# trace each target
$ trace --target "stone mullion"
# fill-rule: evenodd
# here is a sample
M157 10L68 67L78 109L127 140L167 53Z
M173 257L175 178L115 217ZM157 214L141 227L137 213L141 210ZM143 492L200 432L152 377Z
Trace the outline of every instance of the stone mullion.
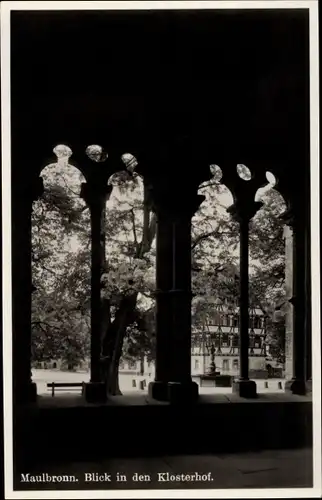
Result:
M112 187L103 182L99 182L98 178L93 181L82 184L81 196L85 201L90 209L91 227L91 352L90 375L90 383L85 386L85 396L88 401L104 401L106 398L106 389L105 384L101 379L101 350L102 328L101 278L105 259L105 229L103 226L105 219L105 212L106 202L112 191Z
M34 289L32 283L32 216L33 202L37 200L43 193L43 181L41 177L31 180L31 186L19 186L19 193L15 193L20 197L19 210L20 213L15 214L15 203L13 206L13 216L12 233L15 246L13 249L12 269L13 291L13 306L12 310L13 316L13 399L18 403L35 402L37 395L37 391L36 384L32 382L31 363L31 354L32 332L31 326L32 314L32 292Z
M162 400L167 400L168 396L169 367L170 359L170 350L171 346L170 342L171 328L171 298L170 291L172 284L172 276L173 272L172 267L173 263L172 256L172 244L173 240L172 231L172 221L165 207L158 205L155 210L157 215L156 240L156 290L155 294L156 302L156 354L155 381L149 385L149 395L155 399Z
M238 392L240 396L252 398L256 396L256 383L249 379L249 225L250 221L262 204L258 202L243 199L238 201L228 209L234 219L239 222L240 240L240 279L239 302L239 334L239 342L240 372L239 379L234 382L233 387L233 392Z

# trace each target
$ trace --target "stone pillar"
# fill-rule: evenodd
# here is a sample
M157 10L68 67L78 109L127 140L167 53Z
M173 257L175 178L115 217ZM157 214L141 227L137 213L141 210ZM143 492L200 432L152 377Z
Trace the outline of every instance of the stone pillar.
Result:
M178 202L173 208L173 274L171 294L172 312L172 328L170 372L170 378L168 392L169 401L173 403L195 401L198 396L198 384L192 381L191 374L191 302L192 298L191 285L191 219L205 197L194 193L189 197Z
M81 195L89 207L91 216L91 353L90 382L85 385L85 397L88 402L104 402L107 397L106 385L101 380L100 360L101 356L102 315L101 302L101 285L102 265L104 261L105 247L105 231L103 223L105 216L106 202L112 191L112 187L98 177L89 182L82 184Z
M240 333L240 345L239 349L240 357L240 372L239 379L234 381L232 389L234 393L238 393L241 397L252 398L257 397L256 382L249 379L249 287L249 222L262 205L260 202L237 202L227 210L239 223L240 229L240 291L239 295Z
M31 253L32 249L31 234L31 218L33 202L43 194L43 179L39 177L31 181L30 186L23 183L13 187L12 220L12 297L13 337L12 341L13 357L13 399L15 403L20 404L35 402L37 398L37 389L36 384L32 382L31 365L31 295L33 290L32 281L32 270Z
M285 382L285 390L297 394L302 395L306 394L306 352L307 348L306 341L306 316L305 312L306 306L306 273L305 258L306 254L305 249L305 229L302 216L289 211L283 217L286 223L292 227L293 235L293 247L292 251L293 267L293 276L292 281L293 291L293 295L290 301L293 306L293 330L292 353L292 379Z
M293 232L291 227L285 224L284 230L285 252L285 282L286 302L282 309L285 313L285 376L286 380L290 380L292 378L293 370L293 333L294 329L293 318L293 305L291 301L293 294Z
M198 394L198 386L191 380L191 217L204 197L192 193L191 197L182 194L182 187L179 187L171 193L166 190L155 189L152 195L154 208L157 215L156 262L156 372L155 381L149 385L149 396L159 400L166 400L173 403L180 402L188 402L197 398Z
M172 222L167 212L166 208L161 205L156 205L155 210L157 218L156 239L156 290L155 294L156 298L156 350L155 373L155 381L149 384L149 395L156 400L166 401L168 397L169 368L170 358L171 313L171 297L170 292L172 285L173 266L172 251L172 242L173 238L172 231Z

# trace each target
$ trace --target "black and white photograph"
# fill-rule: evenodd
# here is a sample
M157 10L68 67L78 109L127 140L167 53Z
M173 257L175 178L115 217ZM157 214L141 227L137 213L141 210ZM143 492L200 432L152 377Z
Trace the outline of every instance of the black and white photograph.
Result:
M319 170L318 1L256 1L221 1L1 2L1 22L3 317L3 358L5 499L53 498L321 498L321 368Z

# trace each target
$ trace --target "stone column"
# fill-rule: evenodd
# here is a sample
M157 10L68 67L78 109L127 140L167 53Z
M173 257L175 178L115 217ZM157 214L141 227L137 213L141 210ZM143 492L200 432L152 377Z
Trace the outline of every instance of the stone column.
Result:
M285 225L284 230L285 252L285 282L286 302L283 308L285 315L285 376L286 380L290 380L292 378L293 370L293 333L294 329L293 318L293 305L291 301L293 294L293 232L291 226Z
M240 291L239 295L240 335L240 345L239 349L240 357L240 374L239 379L234 381L232 388L233 392L237 393L242 397L251 398L255 398L257 394L255 381L249 380L249 288L249 222L262 205L260 202L237 202L227 210L239 223L240 229Z
M102 313L101 304L101 286L102 264L104 262L105 246L105 229L103 224L105 213L106 202L112 191L112 187L98 177L89 182L82 184L81 195L89 207L91 216L91 353L90 382L85 385L85 397L88 402L104 402L107 397L106 385L101 380L100 360L101 356Z
M293 290L293 295L290 301L293 306L293 330L292 353L292 379L285 382L285 390L297 394L302 395L306 394L306 350L307 350L305 329L306 325L306 316L305 312L306 306L306 286L305 258L306 254L305 249L305 228L303 223L303 219L300 214L295 214L290 210L283 216L283 220L293 229L293 249L292 253L293 267L293 276L292 280Z
M173 271L171 295L172 311L172 328L170 372L170 377L168 391L169 402L188 402L196 400L198 396L198 384L192 381L191 374L191 302L192 298L191 285L191 219L205 197L192 192L191 195L185 199L179 198L172 208L173 234Z
M30 186L23 183L13 187L12 220L12 297L13 337L12 341L13 357L13 400L17 404L35 402L37 398L37 389L36 384L32 382L31 365L31 295L33 290L32 281L32 266L31 257L32 253L31 228L32 203L43 194L43 179L39 177L31 181Z
M198 392L198 386L191 380L191 218L197 207L204 198L193 193L191 197L182 194L182 187L179 186L177 190L170 192L165 189L154 189L152 196L154 208L157 215L156 259L156 372L155 381L149 385L149 396L159 400L167 400L171 402L184 402L196 399Z
M156 204L155 209L157 218L156 237L156 290L155 294L156 300L156 350L155 373L155 380L149 384L149 395L156 400L166 401L168 397L169 365L170 359L171 313L171 299L170 292L172 284L173 265L172 252L172 242L173 238L172 231L172 222L165 207L160 204Z

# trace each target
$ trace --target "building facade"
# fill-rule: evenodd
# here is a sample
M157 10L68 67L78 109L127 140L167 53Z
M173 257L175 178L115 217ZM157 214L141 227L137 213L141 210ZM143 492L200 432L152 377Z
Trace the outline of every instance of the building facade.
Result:
M215 304L211 317L197 325L192 325L191 360L191 376L200 376L210 373L214 363L217 371L224 375L238 376L240 367L239 362L239 311L237 307L232 308L229 304ZM266 343L266 320L264 312L258 308L252 308L249 313L249 369L252 376L263 377L267 372L267 357L269 353L269 347ZM140 374L144 370L144 375L154 376L155 370L154 362L148 361L145 357L144 361L136 360L121 360L119 367L120 373Z
M216 372L225 375L238 376L240 368L239 363L239 341L240 337L239 332L239 309L226 303L216 303L212 315L192 328L192 343L191 356L192 362L191 369L193 375L201 375L209 373L215 368ZM249 312L249 370L252 376L262 376L266 371L266 358L267 354L266 335L266 320L264 312L258 308L251 308Z

